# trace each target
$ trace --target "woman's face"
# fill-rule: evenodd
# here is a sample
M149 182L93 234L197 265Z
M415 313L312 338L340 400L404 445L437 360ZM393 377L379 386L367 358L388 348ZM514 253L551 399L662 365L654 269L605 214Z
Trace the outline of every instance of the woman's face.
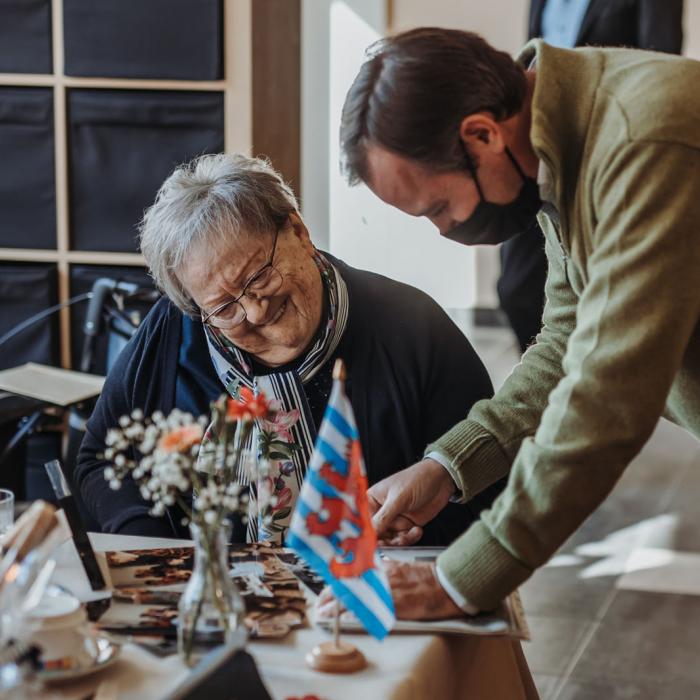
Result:
M318 268L313 258L314 249L305 226L297 215L292 214L286 226L279 231L273 262L274 267L282 276L281 286L272 296L259 298L243 297L239 302L246 310L246 319L236 327L221 332L237 346L252 355L261 362L272 367L281 366L300 356L309 346L319 327L322 309L322 282ZM191 259L178 272L179 279L194 301L205 315L227 301L240 296L247 282L270 261L274 242L274 231L265 236L243 234L225 250L195 249Z

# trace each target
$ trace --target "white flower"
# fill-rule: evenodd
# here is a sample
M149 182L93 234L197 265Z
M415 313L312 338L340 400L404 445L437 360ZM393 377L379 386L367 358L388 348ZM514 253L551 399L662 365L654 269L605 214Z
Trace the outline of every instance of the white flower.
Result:
M139 438L143 431L142 425L137 424L132 424L125 429L125 436L131 440L135 440Z
M123 428L125 428L129 426L131 422L129 416L121 416L118 421L119 425Z
M119 490L121 486L121 482L117 479L112 479L109 481L109 485L110 489L115 490Z
M204 519L206 523L210 525L214 524L217 518L216 513L216 512L212 510L209 510L204 513Z
M132 419L136 421L140 421L144 419L144 415L141 409L136 409L132 411L131 415Z
M106 480L110 480L114 479L115 475L115 470L111 467L106 467L104 470L104 476Z

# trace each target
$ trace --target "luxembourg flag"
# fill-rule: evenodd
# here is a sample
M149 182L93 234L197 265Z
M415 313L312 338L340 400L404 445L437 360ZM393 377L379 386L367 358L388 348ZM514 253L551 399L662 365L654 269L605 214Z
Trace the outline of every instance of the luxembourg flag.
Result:
M297 552L330 586L337 599L358 618L368 632L378 639L383 639L393 627L395 615L389 584L381 566L377 552L377 538L372 524L367 497L367 478L352 407L344 391L345 370L339 359L335 367L333 388L287 535L286 544Z

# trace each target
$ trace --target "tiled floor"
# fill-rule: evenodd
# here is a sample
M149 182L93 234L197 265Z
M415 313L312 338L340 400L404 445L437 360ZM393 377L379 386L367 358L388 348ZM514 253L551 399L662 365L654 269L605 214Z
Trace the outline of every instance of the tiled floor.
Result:
M621 590L620 577L628 563L630 553L644 547L700 554L700 442L672 424L662 421L641 454L636 458L605 502L563 546L558 554L526 583L521 592L531 628L532 641L523 646L542 700L691 700L700 697L700 557L696 595L670 593L673 581L661 573L652 579L659 590ZM518 359L516 347L508 330L478 328L465 330L490 371L495 387L500 385Z

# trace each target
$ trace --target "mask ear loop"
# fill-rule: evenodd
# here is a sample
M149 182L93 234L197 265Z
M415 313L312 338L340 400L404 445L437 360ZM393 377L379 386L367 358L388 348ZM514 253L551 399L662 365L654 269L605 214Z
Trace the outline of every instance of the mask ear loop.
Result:
M461 145L464 152L464 160L465 168L472 177L481 201L484 201L482 189L477 176L477 170L470 156L464 143L460 140Z
M524 172L518 162L513 155L510 149L506 145L505 150L506 154L523 181L523 182L527 182L527 178Z

